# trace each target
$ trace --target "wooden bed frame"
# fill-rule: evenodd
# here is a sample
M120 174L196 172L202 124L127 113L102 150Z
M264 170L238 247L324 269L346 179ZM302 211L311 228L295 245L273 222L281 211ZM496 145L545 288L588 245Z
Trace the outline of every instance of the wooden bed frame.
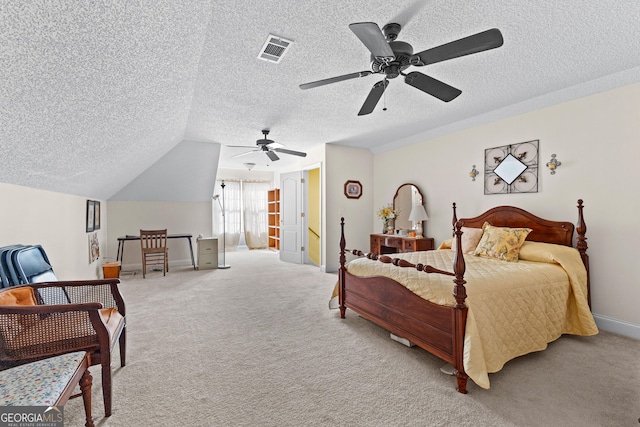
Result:
M533 230L527 237L528 241L541 242L572 246L574 226L571 222L561 222L545 220L517 207L507 206L495 207L476 217L457 220L455 203L453 203L453 215L454 235L457 240L457 250L453 263L453 272L444 271L420 264L415 265L407 261L360 251L346 249L344 231L344 218L341 219L340 260L338 294L341 319L345 317L346 307L396 335L405 338L427 351L453 365L459 393L466 393L468 375L464 372L463 359L463 347L467 314L465 280L464 281L465 265L461 243L462 227L481 228L485 221L496 227L527 227ZM392 279L380 276L360 277L347 273L346 266L346 252L402 267L415 268L420 271L450 275L454 277L453 295L456 301L453 307L437 305L420 297ZM583 215L583 202L580 198L578 202L577 240L576 245L587 271L587 283L588 301L590 306L589 285L589 262L587 253L586 230Z

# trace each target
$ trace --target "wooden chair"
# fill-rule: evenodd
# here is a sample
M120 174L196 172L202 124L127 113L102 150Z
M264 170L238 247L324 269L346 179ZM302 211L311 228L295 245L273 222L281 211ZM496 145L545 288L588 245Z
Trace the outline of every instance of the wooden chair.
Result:
M142 266L143 278L145 278L146 272L146 267L149 265L163 265L163 275L165 275L168 270L168 260L167 237L167 229L162 230L140 230L141 253L142 257Z
M112 411L112 387L111 354L115 344L119 344L120 363L123 368L126 363L126 329L125 304L118 288L119 279L102 279L104 280L62 281L15 286L0 290L0 370L6 369L51 357L78 351L89 352L91 365L101 364L102 385L104 401L105 416L110 416Z

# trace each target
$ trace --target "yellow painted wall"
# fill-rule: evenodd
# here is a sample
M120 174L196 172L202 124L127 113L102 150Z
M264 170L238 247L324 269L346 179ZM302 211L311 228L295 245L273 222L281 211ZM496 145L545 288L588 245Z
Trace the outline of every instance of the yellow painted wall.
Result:
M307 202L308 242L308 249L307 253L309 258L317 265L321 265L321 192L320 169L316 168L308 171L307 179L308 185L307 184L308 198Z

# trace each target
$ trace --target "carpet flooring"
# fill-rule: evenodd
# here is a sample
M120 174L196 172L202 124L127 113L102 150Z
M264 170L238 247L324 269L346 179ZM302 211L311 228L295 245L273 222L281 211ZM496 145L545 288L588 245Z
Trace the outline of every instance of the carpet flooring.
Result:
M185 267L174 267L164 278L161 272L149 272L144 280L140 273L121 275L121 289L127 305L128 333L127 367L120 368L116 349L113 364L113 416L104 419L99 366L93 366L93 413L96 426L526 426L639 426L640 413L640 341L603 332L593 337L564 336L549 345L548 349L511 360L500 372L490 375L491 390L480 389L470 380L467 396L455 392L455 378L439 371L444 362L416 347L409 348L390 339L388 332L348 310L346 319L340 319L338 310L328 310L328 301L338 275L323 273L315 266L283 263L273 251L227 252L228 270L195 271ZM81 399L73 399L65 405L66 426L80 426L85 423Z

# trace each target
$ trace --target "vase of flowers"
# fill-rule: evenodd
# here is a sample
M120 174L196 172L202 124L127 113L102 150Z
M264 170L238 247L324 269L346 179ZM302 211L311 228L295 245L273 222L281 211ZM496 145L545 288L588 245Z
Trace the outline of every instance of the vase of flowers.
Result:
M387 205L383 207L377 211L377 215L383 222L383 234L387 233L393 230L393 226L392 221L398 217L400 213L400 209L394 209L391 204L387 204Z

